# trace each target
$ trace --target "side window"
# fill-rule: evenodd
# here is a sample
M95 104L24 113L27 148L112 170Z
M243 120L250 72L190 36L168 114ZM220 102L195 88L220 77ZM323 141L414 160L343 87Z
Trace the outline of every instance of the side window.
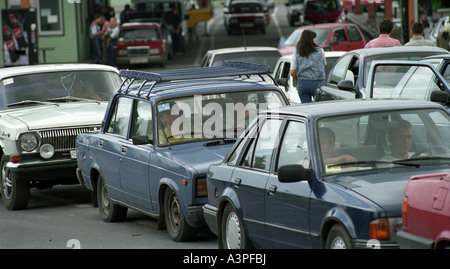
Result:
M142 101L137 101L134 112L132 117L132 121L131 132L130 137L139 136L148 136L149 140L153 140L152 117L152 109L150 103Z
M304 123L295 121L289 122L282 140L280 147L277 166L276 169L277 171L279 167L286 165L295 164L301 164L306 168L310 168L310 156L308 147L306 131L306 127Z
M343 56L343 57L337 61L330 75L329 80L330 83L336 84L340 81L345 79L348 68L351 60L352 60L353 56L352 55Z
M261 128L260 132L257 139L252 139L249 149L244 157L242 166L254 168L269 171L271 160L272 154L275 147L275 142L277 141L278 135L282 120L276 119L272 119L266 121Z
M360 33L356 27L354 26L348 26L346 27L348 35L348 36L351 42L355 41L359 41L362 40L362 37Z
M115 134L123 137L127 137L127 133L129 124L130 115L132 104L132 99L123 97L118 99L114 110L110 120L109 127L107 130L107 133Z
M333 43L339 44L340 43L345 43L347 42L347 38L346 38L344 29L337 29L333 34Z

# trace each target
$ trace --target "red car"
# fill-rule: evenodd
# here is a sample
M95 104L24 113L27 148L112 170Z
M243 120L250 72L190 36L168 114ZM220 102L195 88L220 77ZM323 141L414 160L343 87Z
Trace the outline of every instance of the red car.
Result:
M354 12L355 4L355 0L342 0L342 4L345 11L352 12ZM360 0L361 8L361 10L367 10L368 2L368 0ZM374 2L378 5L382 5L384 4L384 0L374 0Z
M322 24L303 26L296 29L291 34L286 40L280 42L279 48L280 52L284 55L292 54L295 50L295 46L300 38L303 31L308 30L314 31L317 35L314 42L325 50L328 51L349 51L355 49L364 48L366 43L362 32L356 24L346 23L332 23L328 24Z
M134 22L130 23L124 23L121 28L121 31L117 48L117 61L120 66L126 65L155 63L164 66L168 60L170 49L170 42L162 33L160 23L155 23Z
M398 240L400 248L435 248L439 249L444 248L450 248L450 171L437 174L432 174L415 176L411 177L407 185L403 202L402 211L403 229L397 233Z
M313 24L324 23L334 23L338 21L343 15L343 9L341 4L339 0L306 0L304 6L304 20L309 22Z
M233 1L228 7L225 11L224 18L224 24L228 34L232 34L234 30L235 31L250 30L255 30L260 31L265 34L266 28L270 23L270 15L266 6L259 1L249 0L251 1Z

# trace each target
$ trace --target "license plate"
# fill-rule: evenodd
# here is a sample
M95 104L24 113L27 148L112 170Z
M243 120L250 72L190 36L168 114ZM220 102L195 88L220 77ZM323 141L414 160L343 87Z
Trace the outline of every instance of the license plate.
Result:
M71 159L76 159L77 158L76 154L76 150L71 150L70 153Z
M148 59L146 58L131 58L130 60L130 64L137 64L144 63L148 63Z
M240 27L247 27L245 28L249 27L253 27L253 24L251 23L242 23L241 22Z

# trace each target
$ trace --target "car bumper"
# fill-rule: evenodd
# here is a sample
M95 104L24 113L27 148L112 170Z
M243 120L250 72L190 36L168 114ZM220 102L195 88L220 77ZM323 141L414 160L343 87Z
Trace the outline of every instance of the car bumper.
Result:
M30 160L18 162L8 162L6 166L15 178L22 178L32 180L47 180L68 179L72 179L77 183L75 171L76 167L76 159L56 159L54 160L49 160L45 161L41 160Z
M200 206L189 206L187 210L188 215L187 220L190 226L195 227L201 227L206 225L203 213L203 207L199 205Z
M142 55L144 56L124 57L117 57L117 62L119 65L123 65L142 64L157 63L161 63L165 61L164 56L160 55L152 56L148 56Z
M218 215L217 217L218 210L217 208L212 206L209 204L205 204L203 207L203 212L205 221L207 225L210 229L215 235L218 235Z
M397 237L399 244L400 248L405 249L431 249L433 246L434 241L430 239L419 236L418 236L404 231L401 231L397 232Z

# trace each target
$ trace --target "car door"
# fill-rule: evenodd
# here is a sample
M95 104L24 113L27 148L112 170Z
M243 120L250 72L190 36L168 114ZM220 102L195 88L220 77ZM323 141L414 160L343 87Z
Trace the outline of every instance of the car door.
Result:
M362 33L358 27L354 25L349 25L351 26L346 26L345 29L348 37L349 43L349 47L347 50L347 51L361 48L364 48L366 43L364 37Z
M152 119L152 110L151 105L148 101L135 100L130 121L130 130L129 139L122 139L120 147L119 173L120 175L121 185L125 201L132 206L142 209L146 211L152 210L152 206L150 194L150 161L153 151L154 153L153 145L149 144L141 145L134 145L131 139L136 136L146 136L151 141L153 140Z
M275 169L275 173L270 175L266 188L265 204L266 224L271 240L273 248L310 248L311 246L309 218L310 220L309 207L311 191L310 183L306 181L287 183L281 183L278 179L276 172L279 167L292 164L301 164L306 168L310 168L310 157L307 136L306 125L304 122L296 120L288 120L286 127L278 148L279 150L276 160Z
M272 158L273 150L276 144L280 127L282 123L281 119L276 118L267 120L253 129L261 130L258 132L255 131L254 136L250 138L243 156L240 163L232 173L231 182L233 188L236 193L240 203L239 207L242 212L242 217L247 226L247 230L251 238L255 240L257 245L264 247L270 247L267 233L264 224L265 220L264 205L266 184L269 177L270 167Z

